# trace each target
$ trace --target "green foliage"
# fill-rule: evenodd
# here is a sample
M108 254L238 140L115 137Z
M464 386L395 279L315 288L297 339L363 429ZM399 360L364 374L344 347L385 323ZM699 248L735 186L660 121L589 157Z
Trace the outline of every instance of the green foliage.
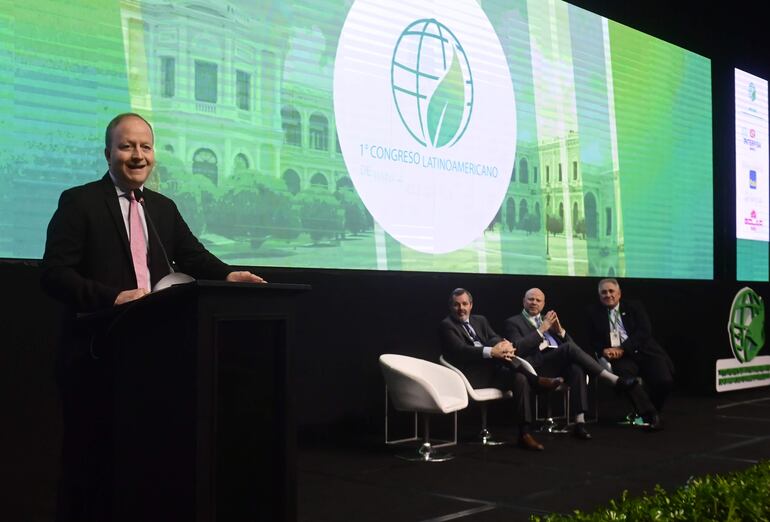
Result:
M540 215L536 213L528 213L523 220L521 224L521 228L529 233L535 233L540 231L541 226L540 219Z
M327 239L335 238L344 231L344 213L339 207L338 200L324 189L311 188L297 195L297 200L300 205L300 219L303 227L315 243Z
M513 229L516 224L516 218L515 211L510 211L506 213L505 222L507 228L509 232L513 231Z
M222 193L215 212L209 225L210 231L228 235L234 230L237 236L255 239L274 237L282 239L294 239L299 233L299 217L293 203L293 197L288 191L283 181L276 177L262 175L253 170L241 170L223 181L221 189Z
M583 239L585 239L586 233L586 226L585 219L579 219L574 226L574 235Z
M150 179L154 179L158 181L160 187L167 190L176 188L176 184L185 180L191 175L184 162L171 152L164 150L156 150L155 155L156 165Z
M514 226L518 229L527 232L527 235L529 235L533 232L538 232L540 229L540 220L539 215L535 214L531 212L528 212L523 215L519 215L519 220Z
M723 476L709 475L699 478L691 478L686 485L669 494L657 484L652 495L646 494L638 498L630 498L627 491L623 492L620 499L610 501L609 506L590 513L584 513L578 510L571 515L554 514L541 517L533 515L530 520L534 522L589 522L622 521L644 522L651 521L719 522L737 522L746 521L757 522L770 522L770 462L765 461L744 471L731 473Z
M284 204L274 209L272 217L273 232L272 236L278 239L288 240L296 239L302 231L299 211L294 205Z
M219 193L218 189L210 179L204 176L190 173L180 159L167 151L157 151L155 173L149 180L155 179L161 192L172 197L191 230L197 235L206 231L207 219L214 211Z
M548 232L554 235L562 233L564 230L564 221L562 217L556 216L552 216L548 215L546 222L546 228Z
M344 215L344 230L353 234L358 234L373 227L373 219L361 201L352 189L344 188L337 191L335 195L343 209Z

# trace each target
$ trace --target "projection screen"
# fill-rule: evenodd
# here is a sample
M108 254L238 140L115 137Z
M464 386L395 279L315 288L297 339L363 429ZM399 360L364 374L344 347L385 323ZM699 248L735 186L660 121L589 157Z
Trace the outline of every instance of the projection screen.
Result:
M40 1L27 3L0 1L0 172L6 189L0 196L0 258L40 258L47 224L62 189L100 178L105 172L103 127L116 113L139 112L154 125L157 166L148 186L174 198L191 227L210 250L231 264L289 267L658 278L712 279L713 275L711 65L708 59L561 1L304 1Z

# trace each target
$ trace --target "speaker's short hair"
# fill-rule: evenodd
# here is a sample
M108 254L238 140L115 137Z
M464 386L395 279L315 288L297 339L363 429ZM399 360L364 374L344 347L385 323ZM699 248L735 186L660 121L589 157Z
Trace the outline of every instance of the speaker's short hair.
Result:
M107 149L111 149L112 137L112 133L115 127L122 121L127 118L132 117L137 118L145 122L150 129L152 135L154 140L154 133L153 129L151 125L145 118L138 114L129 112L119 114L112 119L108 124L106 128L105 135L105 146Z

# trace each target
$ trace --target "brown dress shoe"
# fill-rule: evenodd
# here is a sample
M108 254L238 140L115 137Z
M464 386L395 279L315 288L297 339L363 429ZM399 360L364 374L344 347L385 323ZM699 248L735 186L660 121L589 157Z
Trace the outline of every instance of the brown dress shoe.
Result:
M544 451L544 446L538 442L536 440L530 433L525 433L520 436L518 443L519 446L525 449L535 451Z
M555 378L542 377L538 377L537 382L536 388L538 392L544 392L551 391L555 390L561 386L564 382L563 378L559 377Z

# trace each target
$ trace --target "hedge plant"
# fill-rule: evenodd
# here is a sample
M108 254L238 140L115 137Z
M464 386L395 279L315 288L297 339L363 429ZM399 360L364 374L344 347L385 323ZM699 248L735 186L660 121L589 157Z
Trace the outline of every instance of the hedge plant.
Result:
M534 522L580 522L625 521L642 522L651 521L724 522L770 522L770 461L765 461L745 470L724 475L709 475L697 478L692 478L683 486L669 493L656 484L653 494L645 494L638 498L631 498L626 490L619 499L610 501L609 506L590 513L585 513L577 510L571 515L552 514L541 517L532 515L530 519Z

